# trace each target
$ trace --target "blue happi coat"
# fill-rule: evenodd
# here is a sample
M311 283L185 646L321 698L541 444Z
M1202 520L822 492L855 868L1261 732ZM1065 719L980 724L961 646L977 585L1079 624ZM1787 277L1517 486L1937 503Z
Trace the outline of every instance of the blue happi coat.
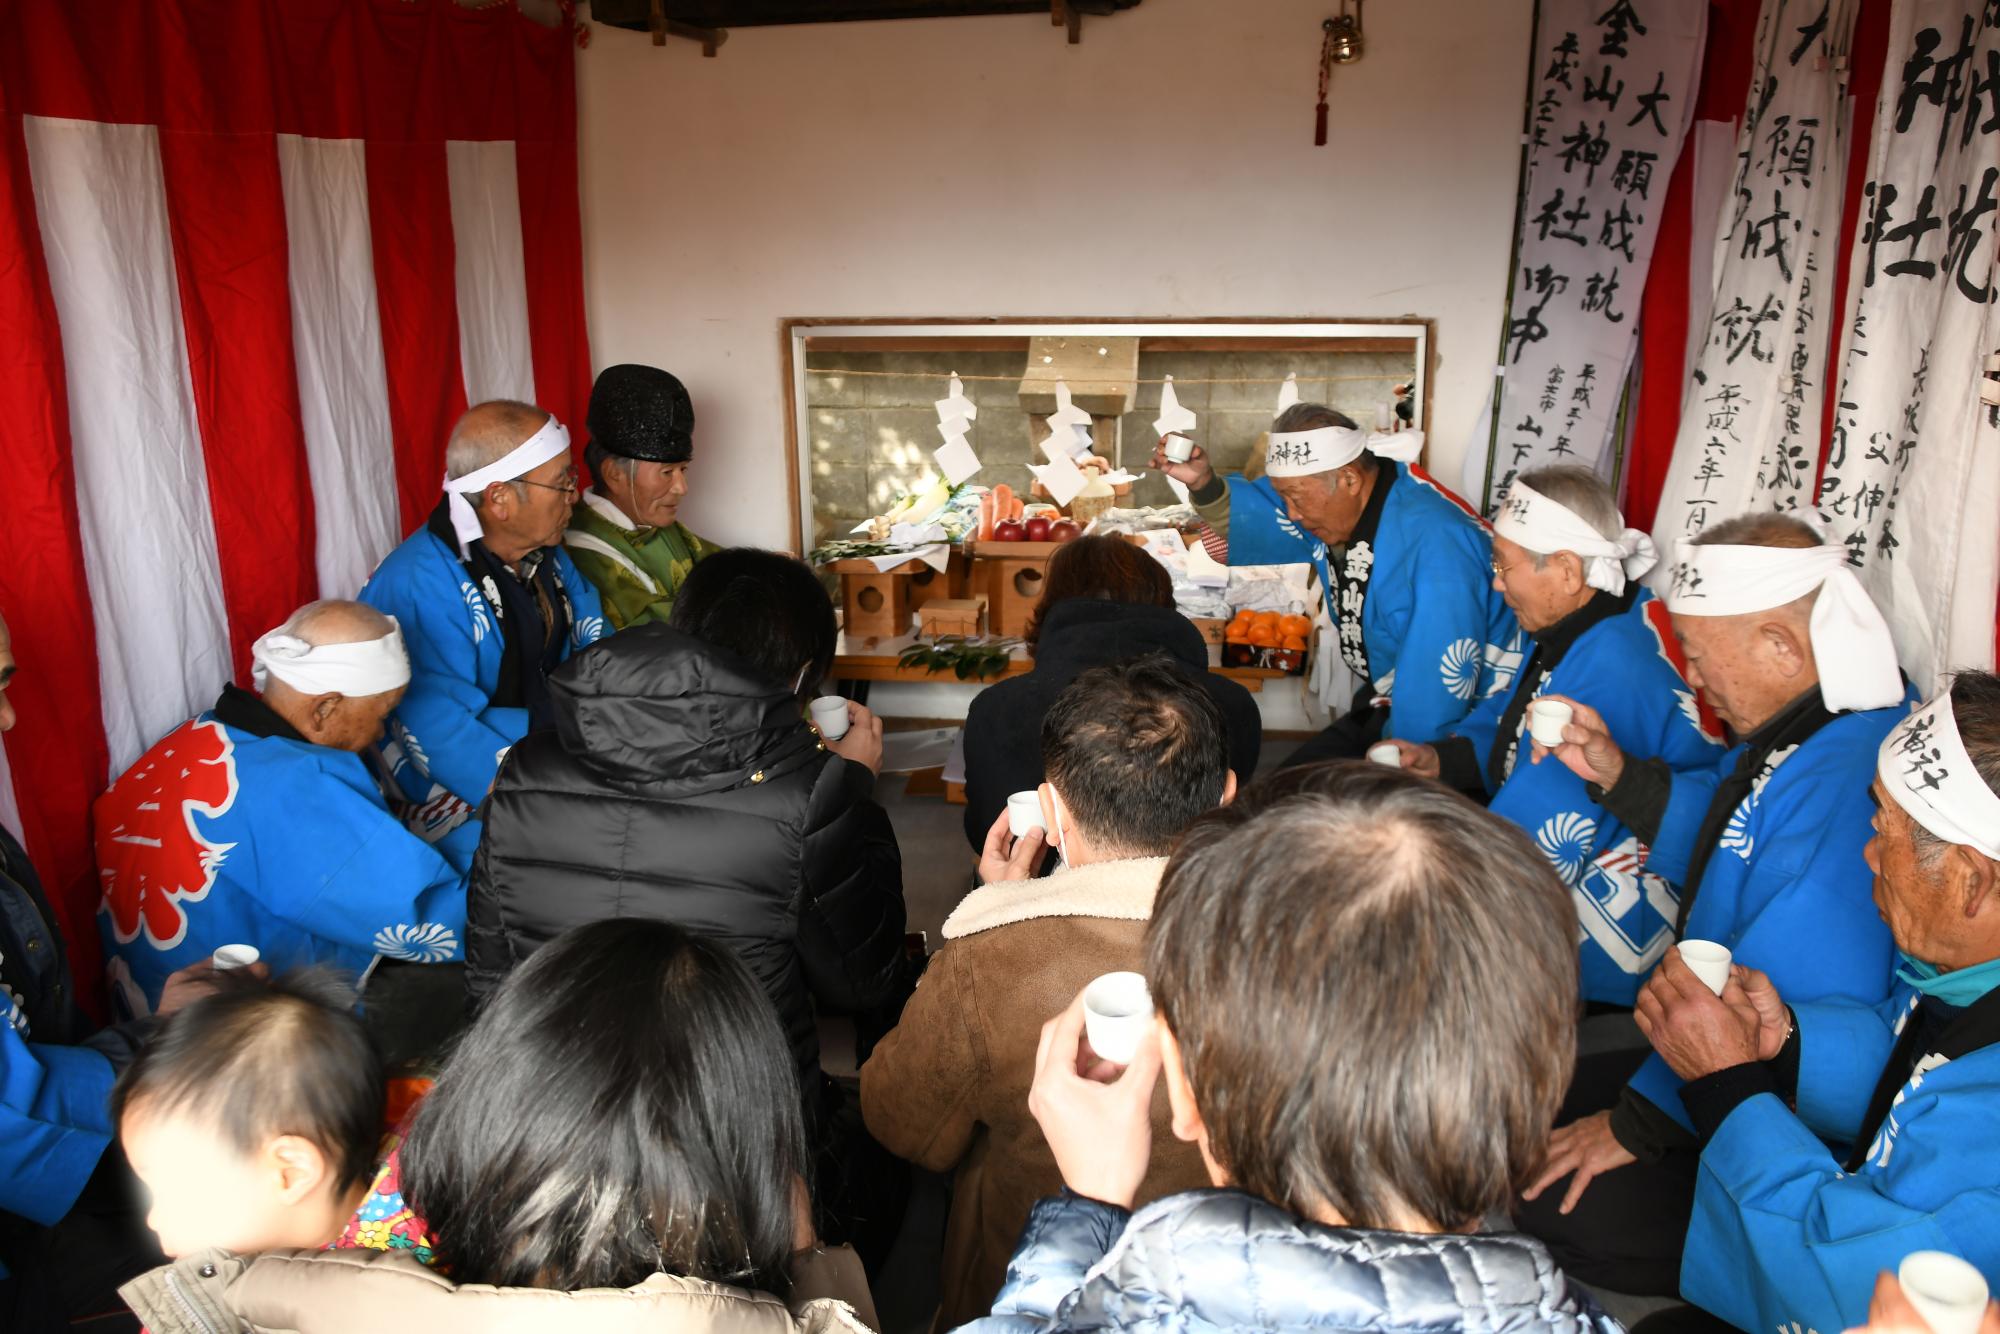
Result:
M460 958L465 920L466 875L391 813L379 784L361 755L316 745L257 724L264 706L231 687L217 705L163 738L95 802L93 820L104 896L98 913L115 991L131 1013L150 1013L169 974L230 943L253 944L276 970L323 961L358 974L377 954L424 963Z
M1796 1115L1774 1094L1762 1093L1736 1106L1704 1149L1682 1272L1682 1295L1743 1329L1829 1333L1865 1324L1876 1275L1918 1249L1940 1249L1965 1257L2000 1289L2000 1045L1986 1046L1947 1061L1935 1053L1918 1060L1856 1172L1845 1173L1822 1139L1852 1140L1862 1127L1870 1096L1918 999L1905 981L1886 1002L1870 1007L1831 1003L1794 1006L1801 1046Z
M529 730L527 709L493 705L492 696L499 684L506 639L489 600L472 581L456 553L428 527L418 529L384 559L358 597L398 620L410 659L412 680L390 722L382 753L402 797L410 804L410 823L421 835L441 843L456 860L468 860L478 838L478 822L467 818L490 790L502 754ZM570 607L570 630L564 658L607 633L599 593L560 546L550 548L547 557Z
M1358 532L1353 547L1365 545L1369 573L1360 627L1374 689L1393 700L1385 736L1430 743L1452 729L1482 697L1507 690L1520 661L1525 636L1493 585L1490 533L1473 511L1417 467L1382 460L1382 480L1392 478L1373 537ZM1326 544L1293 522L1269 478L1252 481L1230 475L1229 562L1233 565L1311 563L1326 594L1328 615L1337 627L1342 619Z
M116 1073L105 1055L88 1047L35 1044L11 1024L0 1022L0 1210L52 1226L68 1212L115 1133L109 1117L109 1100Z
M1649 866L1650 849L1590 795L1585 781L1557 760L1531 761L1525 707L1507 736L1499 734L1516 691L1512 689L1483 699L1454 731L1471 742L1492 798L1490 809L1526 830L1569 886L1579 914L1581 995L1588 1000L1631 1006L1640 985L1672 941L1680 900L1679 887ZM1539 682L1517 684L1515 689L1566 696L1597 710L1629 756L1664 760L1671 769L1711 771L1722 750L1719 725L1684 679L1680 654L1666 609L1648 590L1639 589L1630 608L1584 629L1550 669L1538 669ZM1504 782L1493 788L1493 750L1501 746Z
M1803 1002L1838 998L1863 1004L1876 1004L1887 994L1894 946L1873 902L1873 877L1863 857L1875 809L1870 793L1881 743L1915 700L1912 693L1904 706L1837 715L1798 746L1773 752L1750 794L1738 805L1707 864L1682 936L1715 941L1731 949L1736 962L1766 972L1783 997ZM1673 883L1684 883L1699 827L1719 781L1733 769L1744 747L1738 744L1709 771L1674 774L1668 808L1648 868ZM1655 1052L1634 1076L1629 1087L1691 1128L1678 1094L1681 1081Z

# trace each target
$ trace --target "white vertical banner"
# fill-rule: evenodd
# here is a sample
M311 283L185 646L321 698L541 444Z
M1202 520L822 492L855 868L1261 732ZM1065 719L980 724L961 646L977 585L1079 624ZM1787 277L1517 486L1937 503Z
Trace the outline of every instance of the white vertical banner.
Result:
M63 342L83 557L95 626L104 728L113 767L122 770L158 736L160 719L186 718L212 702L217 684L233 675L204 448L193 399L156 127L26 116L21 118L50 285Z
M369 228L364 141L276 135L285 210L293 339L303 429L316 513L316 565L322 597L351 598L401 536L387 384Z
M1699 324L1702 339L1688 385L1674 451L1655 519L1655 539L1666 553L1710 524L1747 511L1810 510L1819 452L1833 285L1847 139L1844 59L1855 13L1852 0L1763 0L1745 115L1736 137L1736 171L1716 238L1713 297Z
M1638 311L1666 192L1691 117L1705 34L1706 0L1540 0L1532 126L1497 417L1486 422L1468 455L1467 492L1489 507L1518 471L1557 461L1605 469L1622 388L1636 349Z
M1980 401L1986 360L2000 353L2000 304L1996 304L1996 233L2000 233L2000 6L1989 0L1898 0L1891 12L1885 76L1875 121L1860 235L1852 257L1840 396L1819 501L1820 513L1892 623L1902 664L1927 693L1944 671L1993 665L1996 591L2000 578L2000 406Z
M446 143L462 363L469 403L501 398L531 401L536 397L530 342L516 152L513 141L451 141Z

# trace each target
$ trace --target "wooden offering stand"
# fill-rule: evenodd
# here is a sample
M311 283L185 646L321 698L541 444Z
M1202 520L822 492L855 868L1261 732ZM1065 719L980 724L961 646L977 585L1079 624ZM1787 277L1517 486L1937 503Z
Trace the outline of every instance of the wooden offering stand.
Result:
M935 638L952 635L970 637L979 636L988 599L982 596L970 598L932 598L918 610L918 634L920 638Z
M993 540L984 542L968 541L967 547L972 559L972 589L986 598L989 632L1004 637L1018 637L1024 634L1029 618L1045 587L1048 561L1065 543Z
M955 545L950 549L946 571L938 572L924 565L909 578L910 608L920 614L929 605L940 600L961 600L969 596L970 562L963 550Z
M843 626L849 636L859 639L886 639L908 634L911 625L913 577L919 572L934 573L921 561L911 560L885 571L878 571L870 561L859 559L834 561L822 568L841 577Z

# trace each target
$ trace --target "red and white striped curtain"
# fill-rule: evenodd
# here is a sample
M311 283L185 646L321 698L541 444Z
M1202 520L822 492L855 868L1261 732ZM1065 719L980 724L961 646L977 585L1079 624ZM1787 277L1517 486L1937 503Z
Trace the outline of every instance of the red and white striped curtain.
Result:
M572 30L535 24L507 5L473 11L443 0L0 0L0 532L0 600L20 670L10 694L20 716L0 759L0 816L20 833L50 889L83 977L94 977L96 877L87 825L90 800L147 745L247 674L250 643L308 599L354 594L377 561L436 503L447 429L468 403L501 396L535 400L566 420L580 419L590 385L580 263Z

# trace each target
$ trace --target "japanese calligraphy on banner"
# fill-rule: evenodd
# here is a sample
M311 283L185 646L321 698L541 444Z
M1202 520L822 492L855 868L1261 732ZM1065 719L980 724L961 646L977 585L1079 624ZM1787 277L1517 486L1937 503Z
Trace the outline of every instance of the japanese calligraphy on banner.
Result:
M1659 214L1688 123L1701 57L1707 7L1705 0L1541 0L1536 79L1518 255L1507 326L1498 414L1470 454L1488 507L1520 470L1558 461L1604 468L1623 384L1636 347L1636 314L1656 235Z
M1864 222L1853 254L1839 401L1818 501L1821 514L1891 622L1905 671L1926 691L1943 671L1992 664L1996 586L2000 586L2000 406L1981 403L1980 384L1986 359L2000 352L1995 260L2000 204L2000 5L1990 0L1898 0L1891 12L1887 64L1861 207Z
M1847 143L1843 67L1855 9L1825 0L1763 0L1749 93L1737 141L1737 166L1717 238L1715 286L1655 521L1655 538L1664 553L1712 523L1751 510L1811 510L1822 428L1832 283Z

